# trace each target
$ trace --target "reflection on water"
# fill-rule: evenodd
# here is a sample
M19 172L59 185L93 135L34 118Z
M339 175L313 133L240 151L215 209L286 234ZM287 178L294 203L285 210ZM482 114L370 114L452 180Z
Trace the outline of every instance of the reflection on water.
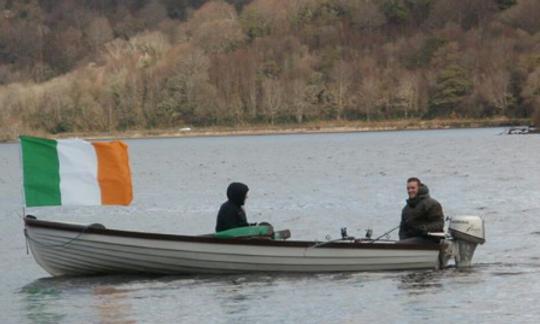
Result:
M159 277L148 276L144 277L136 276L97 276L93 277L79 277L45 278L39 279L25 286L19 291L24 307L26 317L30 322L43 323L59 323L68 316L69 302L80 298L86 300L83 309L88 310L88 304L97 310L93 312L98 316L91 315L90 318L98 318L100 323L133 323L137 322L132 318L132 311L129 294L136 289L117 287L123 285L151 281Z
M417 272L412 272L404 274L399 276L398 288L406 291L411 294L417 294L432 293L436 289L442 288L441 277L443 271L419 271Z
M101 323L120 323L124 324L135 323L136 321L131 318L132 311L128 296L129 290L116 288L110 285L100 285L92 288L92 294L94 297L94 301L93 305L98 308L98 316Z
M23 295L22 301L24 306L24 314L30 322L43 323L59 323L67 314L58 312L52 307L49 306L52 304L62 302L63 297L60 290L53 286L46 285L42 285L37 281L34 283L25 287L20 291Z
M508 271L513 274L497 273L494 269L513 268L508 264L482 264L478 267L466 270L458 269L415 271L317 274L263 274L211 276L108 276L85 278L50 278L37 280L23 287L19 293L23 296L24 312L27 319L32 322L47 323L82 321L110 323L156 322L158 317L162 322L176 322L199 323L204 317L209 322L282 322L284 315L291 322L303 322L312 316L320 320L310 321L324 323L340 319L344 322L354 323L368 321L376 321L381 315L375 316L372 309L388 309L383 318L391 322L400 322L402 318L416 319L422 322L435 316L437 309L469 308L482 310L504 302L496 298L474 305L463 304L463 298L474 298L473 291L479 292L487 289L496 297L503 282L497 282L497 277L517 278L520 274ZM80 308L78 312L73 311L73 307ZM155 312L160 309L168 312ZM460 316L453 315L454 320Z

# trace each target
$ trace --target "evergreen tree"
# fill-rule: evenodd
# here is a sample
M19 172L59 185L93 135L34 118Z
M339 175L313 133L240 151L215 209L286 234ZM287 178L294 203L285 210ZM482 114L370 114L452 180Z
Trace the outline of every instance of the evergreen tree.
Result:
M472 91L472 83L465 69L456 64L450 64L439 72L435 86L430 97L429 106L429 116L449 116L454 111L459 109L465 98Z

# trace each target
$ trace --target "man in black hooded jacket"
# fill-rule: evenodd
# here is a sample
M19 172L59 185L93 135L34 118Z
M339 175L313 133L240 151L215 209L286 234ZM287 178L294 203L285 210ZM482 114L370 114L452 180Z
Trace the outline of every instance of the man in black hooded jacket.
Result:
M238 227L251 226L247 221L245 212L242 206L243 206L247 197L247 193L249 189L247 185L235 182L230 184L227 189L227 194L228 200L222 204L218 213L216 225L216 232L218 232Z
M409 198L406 205L402 211L402 216L400 225L399 236L400 240L406 240L403 242L419 243L432 241L433 242L438 242L438 239L428 236L427 232L443 232L444 222L444 216L442 208L439 202L430 197L428 187L421 182L418 178L409 178L407 181L407 190Z

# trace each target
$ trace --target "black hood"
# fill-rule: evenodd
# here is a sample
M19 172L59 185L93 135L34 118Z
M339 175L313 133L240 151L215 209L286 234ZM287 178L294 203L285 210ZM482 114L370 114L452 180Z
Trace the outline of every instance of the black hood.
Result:
M418 191L417 196L417 197L421 198L430 196L429 195L429 189L425 184L421 184Z
M243 206L245 202L247 193L249 189L248 186L242 183L236 183L236 182L230 184L227 189L227 194L228 200L238 206Z

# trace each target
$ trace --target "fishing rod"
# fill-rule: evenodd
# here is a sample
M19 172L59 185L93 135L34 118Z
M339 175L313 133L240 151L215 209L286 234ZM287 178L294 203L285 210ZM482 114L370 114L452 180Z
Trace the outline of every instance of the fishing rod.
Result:
M311 248L315 248L329 244L342 241L356 241L358 240L354 237L350 236L347 235L347 228L343 227L345 228L341 228L341 238L333 240L328 240L324 242L319 242L309 247ZM400 225L398 225L374 239L371 239L372 230L370 228L366 233L366 238L371 241L368 243L373 243L384 237L388 235L400 227Z
M388 235L397 229L400 228L400 225L399 225L395 227L386 232L374 239L372 239L370 243L375 243L373 242L377 241L383 237L387 236Z
M357 238L348 235L347 233L347 229L348 228L345 227L341 228L341 238L332 240L329 239L329 240L323 242L319 242L309 247L311 248L315 248L329 244L342 241L355 241L356 239ZM329 235L326 236L329 237Z

